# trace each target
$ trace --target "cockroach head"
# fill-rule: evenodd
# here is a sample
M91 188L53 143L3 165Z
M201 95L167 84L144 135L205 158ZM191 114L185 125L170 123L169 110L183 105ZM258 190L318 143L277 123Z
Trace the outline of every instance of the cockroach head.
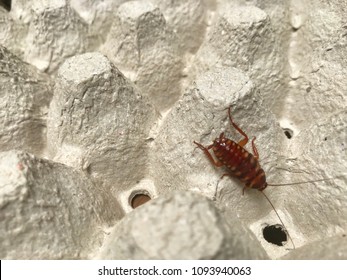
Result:
M227 139L225 138L224 133L225 132L222 132L219 137L214 140L214 143L220 144L226 142Z

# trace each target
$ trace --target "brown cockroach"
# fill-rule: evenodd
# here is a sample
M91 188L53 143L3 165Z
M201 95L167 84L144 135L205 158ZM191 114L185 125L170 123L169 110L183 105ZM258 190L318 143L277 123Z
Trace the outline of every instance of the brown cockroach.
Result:
M194 142L205 154L214 166L219 167L225 166L228 172L220 177L228 176L235 177L244 183L243 194L246 188L256 189L260 191L272 207L292 243L294 249L295 249L295 245L287 229L273 204L268 197L263 191L267 186L286 186L295 185L333 180L345 176L343 175L331 178L327 178L290 183L272 184L267 183L265 173L259 163L259 155L254 142L256 138L255 136L252 140L252 146L253 154L249 153L244 147L248 142L248 137L246 133L233 122L231 115L231 107L228 107L228 114L231 125L245 138L237 143L232 140L225 137L224 133L221 133L219 137L214 140L212 144L206 147L195 141ZM216 158L216 161L209 150L212 149Z
M194 142L205 154L214 166L219 167L225 166L228 172L221 177L228 176L238 178L243 184L244 182L243 195L246 188L256 189L260 191L269 203L276 214L283 227L287 233L290 239L294 249L295 249L295 245L287 229L273 204L268 197L263 191L267 186L282 186L297 185L307 183L311 183L332 180L340 177L304 181L300 182L276 184L268 184L266 181L266 176L264 171L259 164L259 155L254 142L256 138L255 136L252 140L252 146L253 154L249 153L244 147L249 141L247 134L234 123L231 116L231 107L228 107L228 114L231 125L245 138L237 143L232 140L225 137L223 132L219 137L214 140L212 144L206 147L195 141ZM216 161L208 150L212 149L216 158Z
M244 184L243 195L246 188L258 189L264 196L275 212L283 227L286 231L290 239L294 249L295 249L295 245L282 220L271 201L263 191L268 186L281 186L321 181L325 181L327 179L293 183L291 184L268 184L266 181L266 176L264 171L259 164L259 155L254 142L256 138L252 138L252 146L253 154L249 153L244 147L249 141L247 134L234 123L231 116L231 107L228 108L228 114L231 125L244 137L241 141L237 143L232 140L225 137L224 133L221 133L219 137L214 140L212 144L206 147L195 141L194 142L205 154L214 166L219 167L225 166L228 172L221 177L230 176L237 178ZM216 161L208 150L212 149L216 158Z

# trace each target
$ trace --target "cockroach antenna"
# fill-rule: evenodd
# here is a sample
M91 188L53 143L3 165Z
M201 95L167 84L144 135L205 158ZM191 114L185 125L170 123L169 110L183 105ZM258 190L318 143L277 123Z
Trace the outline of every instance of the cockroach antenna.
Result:
M266 194L262 191L261 192L263 195L267 200L272 207L274 211L282 225L286 232L289 238L290 239L293 246L293 249L295 249L295 245L291 237L291 236L288 231L281 218L275 208L273 204Z

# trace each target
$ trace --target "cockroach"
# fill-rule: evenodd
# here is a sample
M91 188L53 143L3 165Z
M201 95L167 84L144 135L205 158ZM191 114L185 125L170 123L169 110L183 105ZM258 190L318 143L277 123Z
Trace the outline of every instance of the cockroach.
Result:
M259 155L255 144L256 136L252 140L252 144L253 154L250 153L243 147L248 143L249 139L246 133L232 120L231 113L231 107L228 107L228 114L231 125L245 138L237 143L230 139L225 137L224 132L221 133L219 137L214 140L212 144L206 147L195 141L193 142L204 152L211 162L211 163L217 167L225 166L229 173L224 174L223 176L230 176L238 178L242 182L244 183L243 194L246 188L251 188L263 191L268 185L266 181L266 176L264 171L260 166L259 161ZM208 150L212 149L217 159L216 161Z
M237 143L232 140L225 137L224 133L222 132L219 137L214 140L212 144L206 147L195 141L194 142L205 154L214 166L219 167L224 166L229 173L223 174L222 178L225 176L230 176L239 179L244 185L242 194L244 194L245 189L250 188L259 190L269 203L276 214L283 227L286 231L290 239L294 249L295 249L294 243L287 229L273 204L268 197L263 191L267 186L282 186L330 180L331 179L325 179L283 184L268 184L266 180L266 176L264 171L259 164L259 155L255 144L256 136L252 140L252 146L253 154L250 153L243 147L248 143L249 139L246 133L233 122L231 115L231 107L228 107L228 114L231 125L245 138ZM208 150L212 149L216 158L216 161Z
M232 120L231 113L231 106L228 109L228 114L231 125L244 137L241 141L237 143L230 139L224 136L223 132L214 140L212 144L206 147L195 141L194 142L205 154L214 166L219 167L224 166L229 173L223 174L222 178L225 176L230 176L239 179L244 185L242 192L243 196L246 189L256 189L262 193L271 206L289 237L289 238L295 250L295 244L281 218L271 201L263 191L268 186L285 186L298 185L308 183L313 183L331 180L341 177L346 177L344 176L340 176L332 178L327 178L298 182L278 184L267 184L264 170L260 167L258 151L254 143L256 137L253 137L252 142L252 146L253 154L249 153L244 147L248 142L248 135ZM211 148L216 158L216 161L209 151Z

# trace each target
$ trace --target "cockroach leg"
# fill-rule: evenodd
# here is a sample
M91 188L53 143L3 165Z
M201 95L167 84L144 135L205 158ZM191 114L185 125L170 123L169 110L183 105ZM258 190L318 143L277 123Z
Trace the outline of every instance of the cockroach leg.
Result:
M239 128L237 124L233 122L231 115L231 107L229 107L228 112L229 119L231 124L240 134L244 136L244 137L245 138L238 142L239 147L240 146L243 147L247 144L249 139L248 138L247 134L240 128Z
M196 144L200 149L204 151L205 155L208 157L212 164L216 166L216 167L220 167L224 165L223 163L217 160L218 161L214 160L214 159L211 154L208 150L212 148L213 146L213 144L207 147L205 147L201 144L195 141L194 140L194 144Z
M255 136L252 140L252 147L254 158L257 160L259 160L259 155L256 147L254 141L255 143L256 138Z

